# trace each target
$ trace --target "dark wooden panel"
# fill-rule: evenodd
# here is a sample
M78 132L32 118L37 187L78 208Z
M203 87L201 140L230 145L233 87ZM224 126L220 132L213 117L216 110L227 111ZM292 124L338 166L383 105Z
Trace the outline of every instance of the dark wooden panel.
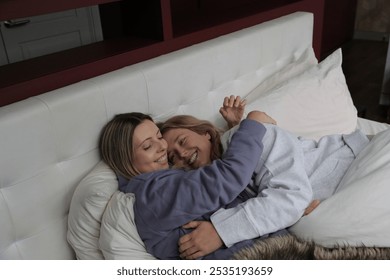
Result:
M354 31L355 20L357 4L357 0L325 0L324 18L323 39L322 45L324 56L326 56L333 51L352 39Z

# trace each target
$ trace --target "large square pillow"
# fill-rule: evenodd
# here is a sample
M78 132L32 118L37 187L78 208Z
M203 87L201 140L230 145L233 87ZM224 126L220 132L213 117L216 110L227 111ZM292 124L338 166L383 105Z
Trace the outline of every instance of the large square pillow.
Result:
M134 194L125 194L119 191L117 178L114 172L102 160L86 175L76 188L72 198L68 220L68 230L67 237L68 241L74 250L76 254L77 259L86 260L109 259L154 259L154 257L146 252L145 246L138 233L134 220L134 215L133 204L135 200Z
M250 103L263 95L269 93L272 89L301 74L307 70L317 65L318 62L315 56L313 48L309 47L300 54L293 58L291 62L284 65L280 66L280 62L276 62L274 67L281 67L277 72L269 71L273 74L267 76L263 79L260 82L257 86L244 96L248 103ZM257 72L267 72L267 67L263 67Z
M348 245L355 246L363 246L390 247L390 144L390 128L375 135L368 145L360 152L347 171L334 195L324 201L310 214L300 219L295 225L290 228L290 231L301 238L314 241L319 244L329 247Z
M102 219L99 243L99 247L103 254L105 259L118 260L131 260L129 259L138 260L155 259L151 254L147 253L145 246L138 233L134 218L134 210L133 205L136 198L134 194L130 193L125 194L119 191L116 191L110 200Z
M69 243L75 251L77 259L89 260L104 259L102 252L100 251L98 242L100 237L100 230L103 214L110 199L113 194L118 188L117 178L115 174L105 163L101 161L91 171L78 185L72 197L68 219L68 227L67 238Z
M335 134L345 134L350 133L356 129L357 123L357 112L350 95L341 66L342 62L342 54L340 48L320 63L312 67L300 74L282 82L271 89L264 93L264 85L260 85L250 94L258 97L254 100L251 100L247 106L247 111L256 110L264 111L276 120L279 126L295 134L295 135L317 140L324 135Z

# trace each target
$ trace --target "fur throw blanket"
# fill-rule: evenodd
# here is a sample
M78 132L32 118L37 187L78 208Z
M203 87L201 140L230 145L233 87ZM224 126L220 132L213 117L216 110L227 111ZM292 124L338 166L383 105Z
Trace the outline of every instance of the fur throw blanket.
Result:
M313 242L301 240L290 234L285 235L258 240L250 247L245 248L236 253L233 258L237 260L290 260L351 260L355 259L364 260L390 260L390 248L366 247L353 247L349 246L330 248L324 247Z

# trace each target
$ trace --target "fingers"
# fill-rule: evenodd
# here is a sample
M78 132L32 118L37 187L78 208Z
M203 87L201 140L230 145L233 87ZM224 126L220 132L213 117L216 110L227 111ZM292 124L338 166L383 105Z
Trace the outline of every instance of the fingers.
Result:
M182 246L186 243L191 240L191 233L183 235L181 238L180 237L178 243L182 250L183 251L184 251L186 247L183 248ZM193 229L199 226L200 222L201 221L192 221L182 226L182 228L187 229Z
M308 215L309 214L320 204L320 200L313 200L307 208L306 209L305 208L304 215Z
M188 242L181 244L179 248L180 258L182 259L193 260L206 255L207 254L203 252L196 246L194 246L190 239Z
M186 253L180 254L180 258L188 260L194 260L204 256L204 254L200 251L196 251L196 249L192 250L190 249L185 252Z
M246 100L241 98L240 96L236 96L232 95L228 97L225 97L224 99L223 106L226 107L241 107L246 105Z
M189 238L186 242L180 243L179 241L179 251L182 255L183 253L185 254L189 254L184 252L187 252L190 248L194 248L194 247L191 241L191 237L189 237Z
M221 107L219 111L221 115L225 118L226 118L227 114L228 114L226 110L226 107Z
M185 259L195 259L201 256L203 256L199 251L198 249L193 243L191 234L186 234L179 239L179 248L180 258Z
M184 227L182 228L188 229L195 228L199 226L200 222L201 221L191 221L189 222L181 227Z
M183 246L183 244L185 244L191 240L191 236L190 234L186 234L179 238L178 244L179 246ZM183 252L186 249L182 249Z

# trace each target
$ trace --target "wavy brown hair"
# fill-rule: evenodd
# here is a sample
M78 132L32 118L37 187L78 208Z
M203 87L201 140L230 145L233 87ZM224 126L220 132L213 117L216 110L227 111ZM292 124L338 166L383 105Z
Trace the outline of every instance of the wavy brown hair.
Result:
M220 158L222 154L221 135L222 131L210 122L205 120L201 120L195 117L188 115L177 115L170 118L165 121L157 124L163 136L167 131L174 129L182 128L183 129L188 129L201 135L205 135L207 133L210 135L211 147L212 145L210 157L211 161L215 160Z
M133 149L133 135L136 127L145 120L153 121L153 119L148 115L142 113L134 112L132 113L126 113L117 115L102 128L99 143L99 148L101 156L111 169L113 169L115 173L129 180L133 177L140 174L132 164L134 156Z

